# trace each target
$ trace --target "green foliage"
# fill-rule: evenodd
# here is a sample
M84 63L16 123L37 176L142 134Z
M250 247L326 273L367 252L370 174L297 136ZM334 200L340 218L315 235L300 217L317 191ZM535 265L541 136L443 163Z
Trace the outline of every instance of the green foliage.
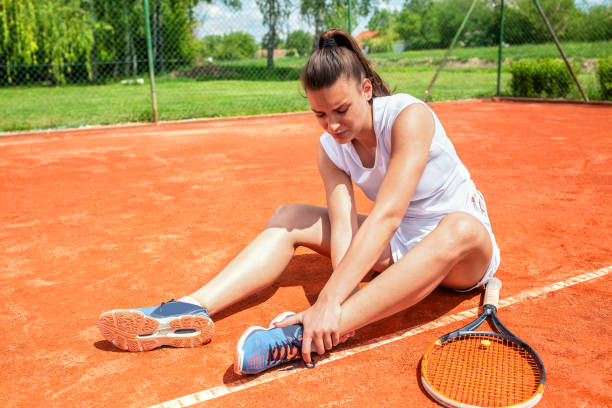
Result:
M373 31L377 31L381 32L384 30L388 29L393 25L395 17L393 13L388 10L384 9L376 9L367 24L368 30Z
M338 28L348 30L348 12L346 0L300 0L300 14L307 19L310 25L314 27L314 41L318 40L320 34L328 28ZM352 27L357 26L356 19L360 16L365 16L369 15L370 11L375 8L376 0L352 0Z
M402 10L395 14L395 29L401 39L405 41L408 49L418 49L447 47L455 35L472 3L472 0L414 0L405 2ZM495 43L498 37L499 13L495 6L495 1L477 2L460 40L463 46L476 46L491 45Z
M283 42L279 35L275 32L273 40L270 36L270 32L269 31L264 34L264 35L261 41L261 46L262 48L266 48L271 45L272 45L273 49L277 49L282 47ZM272 44L269 43L272 41Z
M612 56L604 59L599 59L597 62L597 69L596 74L600 87L602 98L608 100L612 100Z
M212 35L204 37L201 41L200 52L201 56L207 58L211 58L215 60L232 60L253 58L257 50L256 42L253 36L247 33L239 32L233 32L233 33L221 36L217 35Z
M376 10L368 22L368 30L394 30L410 49L443 48L449 45L473 1L471 0L407 0L400 11L391 12L384 10ZM562 41L600 41L612 38L612 6L597 6L578 8L575 0L539 0L542 7L558 37ZM552 40L548 30L532 0L505 1L505 28L504 41L509 44L544 43ZM499 38L500 8L501 0L477 1L471 15L459 40L460 45L466 47L496 45Z
M600 6L585 8L577 8L575 0L538 0L556 35L562 42L571 41L605 40L611 38L612 32L612 8ZM514 2L507 2L508 6L505 13L505 22L508 29L504 36L504 41L510 44L539 43L551 41L552 37L532 0L518 0Z
M0 4L0 62L5 72L5 76L7 82L12 83L16 70L15 65L20 64L36 64L36 53L38 49L38 45L35 38L36 26L36 19L35 8L32 0L3 0ZM4 82L0 75L0 83Z
M385 53L393 51L393 38L390 36L383 36L379 35L374 38L364 38L363 42L365 46L369 51L371 53L376 54L381 53Z
M144 22L143 0L0 0L0 84L13 84L37 82L59 83L74 82L103 82L108 78L117 78L141 74L147 70L147 52ZM197 44L193 35L194 23L193 9L198 2L194 0L149 0L152 41L155 69L158 73L172 69L177 65L187 65L194 61ZM240 0L222 0L228 5L235 6Z
M397 31L401 39L404 40L408 49L438 48L440 41L440 34L437 28L437 17L434 9L436 6L432 0L416 0L404 3L404 7L397 15Z
M601 5L591 7L585 10L581 9L577 9L569 25L566 36L562 37L563 40L597 41L606 40L612 40L612 3L608 7Z
M513 96L526 97L567 97L573 80L563 60L548 58L541 60L529 60L523 59L510 63L510 69L512 76L510 84ZM576 63L572 67L575 73L578 73L578 67Z
M30 79L30 75L42 76L55 83L63 83L71 69L71 64L79 62L89 70L89 51L93 43L93 35L89 14L80 8L80 0L37 0L35 6L31 0L4 0L0 5L0 61L4 67L4 73L0 71L0 83L19 81ZM23 69L22 64L39 65L34 69Z
M286 41L286 48L291 49L295 49L299 56L305 56L310 54L312 50L312 38L310 34L303 30L297 30L289 34Z

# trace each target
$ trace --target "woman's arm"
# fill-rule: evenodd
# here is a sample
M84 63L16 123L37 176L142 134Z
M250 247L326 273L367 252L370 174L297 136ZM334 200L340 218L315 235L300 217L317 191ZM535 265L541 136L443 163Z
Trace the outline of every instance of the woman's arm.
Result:
M340 334L338 330L341 316L341 305L353 289L375 264L400 224L424 170L427 160L434 132L434 118L425 105L413 104L402 111L397 117L392 129L392 152L387 172L380 186L375 205L365 221L361 225L351 241L348 249L337 265L314 305L308 309L279 323L279 327L302 322L304 327L302 349L302 357L308 365L311 361L310 353L314 346L317 353L321 354L338 344ZM330 217L337 217L336 222L341 219L342 200L332 199L334 209L330 208ZM332 195L343 190L338 183L328 181Z
M433 116L426 106L421 104L413 104L403 110L395 120L392 130L392 150L387 172L381 184L374 207L355 235L346 254L321 292L319 300L333 304L341 303L347 298L353 288L374 265L380 255L388 244L393 234L400 224L424 170L427 161L435 126Z
M320 175L324 185L331 227L331 252L330 256L333 270L337 268L348 249L351 242L358 229L358 222L352 183L349 176L337 167L329 158L322 145L319 144L317 155L317 162Z

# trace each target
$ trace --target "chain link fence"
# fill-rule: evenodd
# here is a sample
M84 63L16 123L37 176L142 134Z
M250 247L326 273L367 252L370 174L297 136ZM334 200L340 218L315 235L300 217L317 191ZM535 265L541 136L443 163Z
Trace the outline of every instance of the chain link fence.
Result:
M237 0L207 1L187 0L1 0L0 5L0 131L148 121L153 119L148 43L153 69L159 120L166 120L308 110L308 104L298 82L300 70L312 51L317 34L332 26L351 30L391 88L422 97L439 67L444 66L428 96L429 100L460 99L498 95L582 99L582 93L574 81L534 0ZM587 98L595 100L612 98L612 7L609 0L538 0ZM147 36L145 7L147 11L151 36ZM454 38L455 46L447 51Z

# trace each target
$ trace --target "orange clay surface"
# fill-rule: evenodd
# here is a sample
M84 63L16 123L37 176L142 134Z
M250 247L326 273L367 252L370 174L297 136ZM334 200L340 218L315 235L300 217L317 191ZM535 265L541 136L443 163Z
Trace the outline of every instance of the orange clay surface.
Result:
M213 317L217 334L209 345L193 349L163 348L143 353L120 352L101 337L95 323L99 314L110 309L151 306L192 292L213 276L263 228L276 206L296 201L324 206L324 195L315 164L316 145L321 131L310 113L287 115L11 135L0 138L0 326L0 407L146 407L240 380L232 370L235 342L249 325L266 325L280 311L305 309L313 302L332 270L328 259L301 248L280 280L272 287ZM497 276L503 281L502 298L612 265L612 107L470 101L432 104L486 201L503 258ZM612 278L610 274L519 302L499 310L500 320L539 352L548 372L542 407L612 407ZM470 321L457 322L288 375L195 405L217 407L375 407L421 407L436 406L419 385L419 358L435 338ZM438 318L476 307L481 301L481 291L462 294L439 289L415 307L357 331L354 337L320 361L397 331L408 330ZM361 194L357 198L360 211L367 212L372 206Z

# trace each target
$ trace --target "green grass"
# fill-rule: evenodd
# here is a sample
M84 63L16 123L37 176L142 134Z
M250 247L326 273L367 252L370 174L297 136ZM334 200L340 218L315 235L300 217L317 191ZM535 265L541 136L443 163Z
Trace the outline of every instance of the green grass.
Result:
M264 59L220 63L227 78L214 80L210 77L186 78L171 78L168 74L156 78L156 92L160 120L243 115L309 110L309 106L298 81L300 70L307 58L287 57L275 60L275 70L268 70ZM104 85L72 85L59 87L41 86L0 88L0 131L8 131L53 128L58 127L152 121L150 90L149 85L124 85L116 83ZM407 92L421 99L435 72L436 66L422 65L424 60L439 63L446 50L423 50L391 54L374 54L370 56L377 70L388 84L398 92ZM496 94L496 68L444 68L438 79L428 100L435 101L487 97ZM612 54L612 41L595 43L568 43L563 45L569 56L583 59ZM523 58L558 57L558 52L553 44L513 46L504 49L504 58ZM452 56L459 61L474 58L495 62L497 55L496 46L454 50ZM593 73L582 73L579 77L588 95L596 100L599 96L598 86ZM502 94L508 95L510 76L505 65L502 72ZM575 86L568 98L581 99Z
M115 84L100 86L24 87L0 89L0 130L9 131L87 125L150 121L152 117L149 85L140 86ZM262 113L301 111L309 110L309 106L298 81L267 81L237 80L201 81L194 79L171 80L162 78L156 84L159 118L163 120L174 120L190 118L247 115ZM495 92L496 76L495 71L453 70L441 74L429 100L461 99L488 96ZM397 87L397 92L407 92L421 98L435 70L418 68L388 69L382 68L379 73L392 89Z
M407 65L412 65L424 62L431 61L435 64L441 61L447 50L442 48L432 50L425 50L407 51L400 53L388 53L374 54L370 56L372 62L382 65L394 65L398 64ZM563 50L569 58L580 60L606 57L612 55L612 41L588 42L570 42L562 44ZM535 58L544 58L549 57L560 58L560 54L554 43L536 44L514 45L503 48L502 55L504 59ZM471 58L477 58L496 63L498 56L498 46L488 47L458 48L453 49L449 58L459 60L467 60Z

